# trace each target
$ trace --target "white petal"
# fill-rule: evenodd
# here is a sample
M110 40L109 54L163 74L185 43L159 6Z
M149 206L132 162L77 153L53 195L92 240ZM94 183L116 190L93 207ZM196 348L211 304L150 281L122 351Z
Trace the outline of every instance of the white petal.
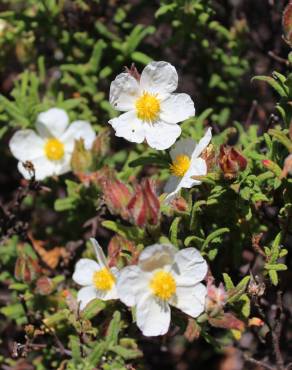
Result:
M176 190L168 194L164 200L165 204L168 205L169 205L170 202L176 198L178 193L181 188L179 187L178 187L175 189Z
M145 129L146 127L146 139L149 146L155 149L159 150L163 150L168 148L173 145L176 140L181 134L181 127L175 124L170 124L162 121L158 121L153 124L146 124Z
M196 147L196 142L191 138L183 138L179 140L178 140L172 148L171 148L169 153L172 160L173 161L175 160L178 155L187 155L190 159Z
M139 84L137 80L132 76L128 73L120 73L111 84L110 89L110 102L114 108L121 111L126 111L131 110L135 107L135 102L139 94Z
M145 292L145 288L148 283L148 279L146 277L145 273L143 273L139 267L135 265L125 267L121 270L117 282L117 290L119 298L123 303L130 307L135 305L137 297L138 297Z
M35 179L39 181L40 181L48 177L55 175L55 171L56 167L52 160L50 161L44 156L30 161L32 164L34 168L35 172ZM23 164L23 162L19 162L18 165L18 169L23 176L23 177L27 179L31 179L31 172L26 169Z
M177 188L180 181L180 178L176 176L170 176L170 177L167 182L164 188L164 192L169 193L170 193L174 192Z
M71 171L71 159L72 155L71 153L65 152L64 156L61 160L55 161L49 161L54 167L53 175L58 176L59 176L70 171Z
M196 317L200 315L204 311L205 301L207 290L203 284L200 283L194 286L184 287L177 287L176 295L171 304L187 314L192 317Z
M105 256L103 250L97 240L93 238L90 238L90 240L92 244L96 254L98 262L101 267L107 267L107 261Z
M89 302L96 298L97 298L97 293L94 287L92 286L88 286L81 288L78 292L77 297L77 301L80 302L80 309L83 310Z
M174 273L177 286L187 286L194 285L198 283L204 279L207 273L208 268L207 264L205 260L197 249L193 248L186 248L177 252L175 255L174 263L171 269Z
M118 299L118 295L116 285L115 285L109 290L100 290L96 289L96 297L100 299L105 301L114 299Z
M154 336L163 335L167 332L169 328L171 315L170 308L168 303L157 300L153 297L151 295L145 294L143 298L138 302L136 309L136 313L137 325L145 336Z
M212 138L212 129L210 128L209 127L202 139L200 140L193 153L192 158L198 157L209 144Z
M39 114L37 118L36 126L37 130L41 136L45 138L50 137L54 137L58 138L62 135L66 128L69 122L69 118L66 112L62 109L56 108L52 108L45 112Z
M167 99L161 102L161 109L160 116L162 120L171 123L176 123L181 122L195 115L194 103L189 95L182 93L178 94L174 94L170 95Z
M144 142L145 136L145 131L143 122L137 118L135 111L130 111L123 114L118 117L114 118L109 121L109 124L114 128L116 136L121 137L131 142L140 143Z
M71 123L67 130L64 132L60 139L65 145L65 151L70 152L72 153L75 144L75 140L82 138L84 139L84 145L86 149L91 149L93 142L95 139L96 135L92 127L89 122L83 121L76 121L72 123Z
M196 185L200 185L201 181L192 179L192 176L203 176L207 174L207 165L205 161L201 158L195 158L193 159L192 159L190 167L186 174L183 177L180 183L180 187L183 188L190 188Z
M85 258L83 258L78 261L75 267L75 270L73 275L72 278L77 284L85 286L87 285L91 285L93 282L93 276L96 271L100 270L100 267L98 263L93 260Z
M169 94L176 90L178 82L178 76L175 67L168 63L163 61L155 62L155 61L148 64L144 69L141 75L140 83L140 87L141 91L146 91L154 94L158 94L158 98L162 99L166 98Z
M31 160L39 157L44 156L44 147L45 143L43 139L38 136L33 130L20 130L15 133L10 140L9 145L10 150L15 158L21 161Z
M173 245L155 244L145 248L141 253L139 257L139 261L138 263L141 269L145 271L152 271L159 268L163 268L165 266L173 264L175 254L177 251Z

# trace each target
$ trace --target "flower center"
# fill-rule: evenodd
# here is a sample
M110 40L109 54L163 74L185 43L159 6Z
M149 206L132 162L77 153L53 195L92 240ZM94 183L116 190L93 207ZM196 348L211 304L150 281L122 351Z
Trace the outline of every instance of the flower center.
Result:
M64 144L57 139L55 138L51 138L47 140L47 141L44 148L45 154L49 160L56 161L62 159L64 155Z
M183 177L189 168L190 166L190 159L187 155L181 154L179 156L178 154L173 162L174 163L170 165L170 169L173 175L180 177Z
M145 92L144 91L143 95L138 98L136 102L136 110L138 118L144 121L152 122L156 120L158 118L158 114L160 111L160 100L158 99L156 94L152 94Z
M93 283L96 288L100 290L110 290L114 284L116 280L113 274L107 268L103 268L98 271L95 272L93 276Z
M150 282L150 287L154 294L155 295L161 299L166 300L170 299L172 296L176 291L176 283L173 277L170 273L163 271L157 271L154 275Z

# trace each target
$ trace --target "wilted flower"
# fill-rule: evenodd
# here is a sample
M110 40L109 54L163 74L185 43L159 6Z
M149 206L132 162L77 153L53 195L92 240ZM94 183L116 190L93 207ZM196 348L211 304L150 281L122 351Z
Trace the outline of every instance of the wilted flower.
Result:
M134 265L126 267L121 271L117 284L118 294L123 303L131 307L136 306L136 318L138 326L146 336L155 336L165 334L169 328L171 316L170 305L176 307L190 316L195 317L199 316L204 310L206 292L206 288L201 282L204 278L207 272L207 264L199 252L194 248L188 248L178 251L171 245L165 245L155 244L144 249L140 255L138 265Z
M223 172L226 179L232 179L234 178L238 175L239 171L244 171L247 165L247 161L246 159L239 151L232 147L225 145L221 145L220 147L219 162L220 167Z
M24 167L23 162L30 161L34 167L36 180L41 180L49 176L60 175L65 173L71 170L70 162L74 146L75 140L82 138L86 149L90 148L95 138L95 134L90 124L85 121L76 121L69 125L69 118L67 114L64 110L57 108L52 108L45 112L39 114L36 124L37 133L30 129L19 130L12 137L9 144L11 152L19 161L18 168L22 175L27 179L31 178L31 173Z
M111 84L110 91L110 102L117 110L127 112L109 121L116 132L116 136L122 137L131 142L142 143L145 139L150 147L160 150L169 148L181 134L181 128L176 124L195 115L195 111L194 104L189 95L185 94L171 94L176 90L178 83L178 76L175 67L166 62L161 61L157 62L152 62L145 67L139 80L134 73L120 73Z
M170 155L173 162L170 168L172 174L165 186L164 191L168 194L165 200L170 200L183 188L190 188L201 183L202 182L192 177L207 175L207 165L204 159L200 157L201 154L208 145L212 137L211 128L209 128L202 139L201 139L197 145L193 139L180 139L170 151Z
M96 240L92 238L91 241L96 252L97 262L93 260L85 258L79 260L75 267L75 271L72 278L79 285L84 286L79 291L77 297L78 302L80 302L80 308L84 309L87 304L92 300L96 298L103 300L117 299L116 281L119 272L116 267L109 268L108 264L102 249Z
M130 213L130 216L133 220L135 224L141 227L147 223L153 225L157 225L160 215L160 203L155 191L155 183L149 179L145 178L141 183L141 185L136 185L135 193L128 205L128 209Z

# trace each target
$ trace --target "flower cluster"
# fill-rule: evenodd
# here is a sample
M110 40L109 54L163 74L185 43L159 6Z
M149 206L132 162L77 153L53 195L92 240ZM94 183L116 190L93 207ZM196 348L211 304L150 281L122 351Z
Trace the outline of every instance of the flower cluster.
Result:
M76 265L73 280L83 287L78 291L77 299L80 303L80 308L84 309L89 302L96 298L107 300L119 298L123 303L130 307L135 307L137 325L145 336L155 336L165 334L169 329L171 318L170 305L175 307L192 317L197 317L204 311L206 292L206 286L200 282L206 277L208 267L206 262L196 248L187 248L178 251L173 245L155 244L147 247L141 252L137 264L125 267L120 271L115 267L109 267L101 247L95 239L90 239L96 252L97 262L90 259L81 259Z

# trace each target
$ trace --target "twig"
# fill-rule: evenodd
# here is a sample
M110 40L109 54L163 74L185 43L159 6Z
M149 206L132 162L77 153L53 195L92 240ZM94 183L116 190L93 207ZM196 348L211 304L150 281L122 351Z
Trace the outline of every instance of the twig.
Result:
M252 121L254 114L255 114L258 103L256 100L253 100L252 104L248 113L248 114L245 124L248 128L249 127Z
M272 51L269 51L268 54L269 56L278 62L287 66L291 65L290 64L289 61L277 55Z
M273 367L261 361L255 359L244 354L244 359L245 361L250 363L264 368L268 370L276 370Z
M280 370L285 370L284 362L282 354L280 350L280 340L282 328L283 310L281 292L277 292L277 310L275 320L275 324L273 330L271 331L273 347L276 359L277 369Z

